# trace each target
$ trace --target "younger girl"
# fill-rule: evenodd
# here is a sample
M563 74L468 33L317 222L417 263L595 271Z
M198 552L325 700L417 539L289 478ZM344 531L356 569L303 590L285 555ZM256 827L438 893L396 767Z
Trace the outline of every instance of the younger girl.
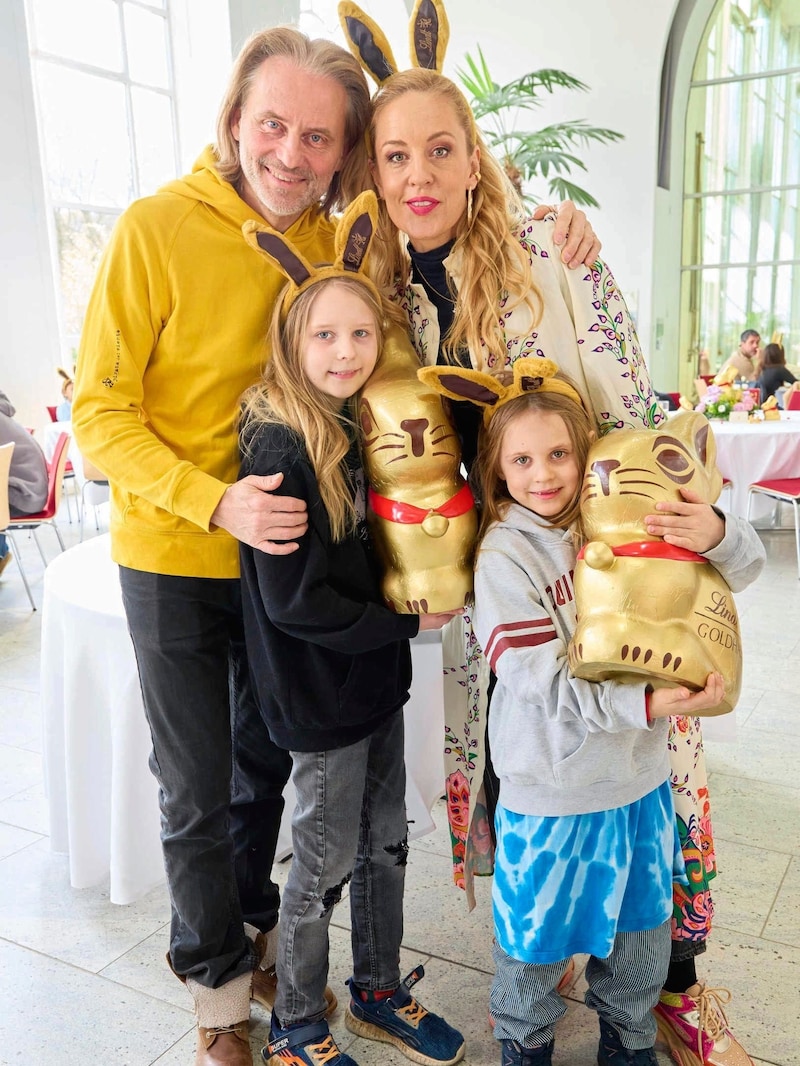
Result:
M667 716L712 707L722 696L722 678L712 673L702 693L615 682L591 683L569 675L566 650L576 624L572 575L577 557L574 539L585 463L595 429L573 385L554 376L555 363L540 358L518 360L512 383L485 413L478 462L483 513L475 583L475 632L497 678L489 721L490 746L501 785L496 820L498 846L493 890L496 970L490 1003L504 1066L551 1063L554 1023L567 1009L556 989L573 952L588 953L586 1001L600 1016L599 1066L655 1066L653 1007L658 1000L669 962L673 867L682 869L668 778ZM686 501L648 519L648 530L710 557L729 582L754 578L763 555L747 523L726 517L686 492Z
M262 380L246 397L242 475L283 473L281 492L307 501L309 529L295 552L277 557L241 545L242 591L249 663L259 705L274 742L291 751L297 803L292 822L293 861L281 905L277 962L277 990L266 1059L298 1065L354 1066L354 1059L338 1050L325 1022L329 924L333 908L349 882L353 955L352 1000L345 1019L348 1029L362 1036L392 1043L416 1062L433 1066L456 1063L464 1054L463 1036L440 1018L425 1011L408 992L423 970L401 982L399 970L404 879L407 851L403 718L411 677L409 639L420 630L441 628L453 615L397 615L382 606L365 525L364 489L349 402L375 368L383 338L383 307L377 290L359 271L372 222L360 199L345 217L336 265L315 270L278 233L258 231L257 244L292 276L271 329L271 357Z

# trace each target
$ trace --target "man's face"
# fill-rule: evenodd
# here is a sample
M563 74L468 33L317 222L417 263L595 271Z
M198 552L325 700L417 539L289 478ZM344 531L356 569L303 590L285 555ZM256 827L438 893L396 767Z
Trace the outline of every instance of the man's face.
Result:
M740 347L741 352L748 357L753 358L756 356L760 342L760 335L750 335L745 341L741 342Z
M262 62L239 113L235 115L230 128L238 143L243 182L240 193L245 202L277 230L285 232L307 208L319 202L326 194L334 175L341 166L345 153L345 117L347 101L345 89L332 78L316 75L299 68L287 57L275 56Z

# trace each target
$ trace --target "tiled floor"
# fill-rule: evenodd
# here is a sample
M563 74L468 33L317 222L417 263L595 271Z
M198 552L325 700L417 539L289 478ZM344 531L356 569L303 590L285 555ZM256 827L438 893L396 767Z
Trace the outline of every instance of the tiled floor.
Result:
M128 907L111 905L105 885L78 891L69 887L66 858L50 851L42 779L38 684L40 612L32 613L13 563L0 580L0 1063L33 1066L55 1063L107 1066L190 1066L193 1060L193 1021L187 994L166 968L168 905L163 889ZM800 655L800 594L793 540L789 533L765 532L769 563L759 582L739 596L745 644L745 687L738 713L738 739L732 743L707 743L720 874L715 895L718 918L709 951L702 961L702 977L711 985L728 987L734 995L728 1013L735 1031L757 1063L800 1066L800 719L797 696ZM481 883L479 905L471 915L448 879L448 847L442 809L435 811L438 831L412 845L407 882L404 964L425 963L427 974L419 996L466 1033L468 1065L498 1064L499 1053L486 1024L487 992L491 973L489 883ZM559 1025L555 1061L560 1066L589 1066L595 1062L596 1023L582 1003L581 978L569 993L567 1014ZM338 1040L364 1066L397 1066L406 1061L394 1049L352 1038L343 1027L341 1008L332 1025ZM342 999L349 974L347 912L339 907L332 931L331 984ZM24 547L37 602L42 603L42 565L31 544ZM265 1018L253 1017L252 1040L255 1062L266 1035ZM70 544L79 537L64 515L60 524ZM56 549L47 529L41 535L50 554ZM662 1049L659 1063L671 1061Z

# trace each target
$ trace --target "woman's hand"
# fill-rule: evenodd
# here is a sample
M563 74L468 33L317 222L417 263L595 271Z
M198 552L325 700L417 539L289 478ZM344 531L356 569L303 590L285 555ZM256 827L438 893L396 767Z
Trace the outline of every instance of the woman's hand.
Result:
M420 622L419 627L419 631L436 630L440 629L455 617L464 613L464 609L460 608L452 611L428 614L423 614L419 616Z
M554 233L554 243L558 246L564 245L561 257L563 262L573 270L582 265L592 267L599 255L602 246L584 212L576 207L573 201L567 200L558 205L539 205L533 213L533 219L542 220L549 212L555 212L557 216Z
M703 710L713 709L721 703L725 693L723 677L718 673L712 672L708 676L704 690L693 692L684 687L655 689L650 693L649 715L651 719L680 715L692 716Z

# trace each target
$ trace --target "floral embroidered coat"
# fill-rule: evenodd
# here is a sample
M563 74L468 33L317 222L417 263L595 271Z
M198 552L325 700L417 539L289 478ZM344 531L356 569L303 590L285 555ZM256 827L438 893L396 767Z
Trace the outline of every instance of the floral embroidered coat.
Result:
M591 268L567 269L553 240L554 221L526 220L517 235L530 260L533 277L542 297L543 313L536 325L527 306L509 308L509 299L502 299L497 311L504 338L504 350L469 352L473 368L491 371L509 366L519 357L541 356L551 358L574 381L595 418L600 434L617 428L659 425L664 416L656 401L635 330L624 299L609 268L600 260ZM489 670L476 639L469 613L448 626L443 634L446 786L455 883L466 890L470 908L475 904L471 877L492 872L493 862L491 839L481 789L484 767L484 741ZM441 337L437 313L421 285L411 283L397 291L396 298L408 315L411 339L423 365L437 362ZM455 252L443 262L457 292L461 275L461 253Z

